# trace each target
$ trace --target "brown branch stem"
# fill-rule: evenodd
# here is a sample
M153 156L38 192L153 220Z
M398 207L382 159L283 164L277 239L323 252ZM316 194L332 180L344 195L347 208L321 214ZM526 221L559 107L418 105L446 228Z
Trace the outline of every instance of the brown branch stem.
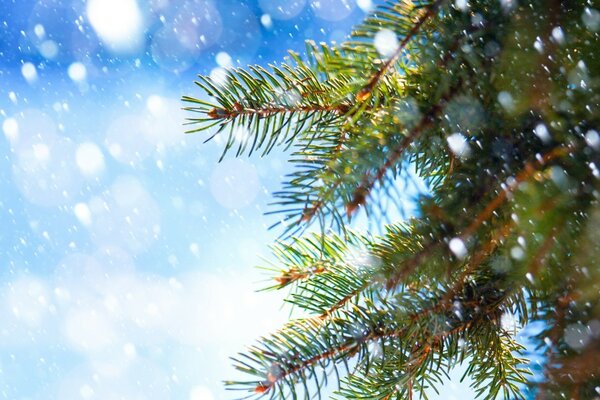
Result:
M420 30L426 21L434 15L437 9L444 0L436 0L416 22L411 29L400 42L396 51L371 78L367 84L357 93L356 98L357 101L364 101L370 97L372 91L380 80L391 67L400 57L406 47L411 40Z
M293 113L330 112L342 115L348 112L351 108L347 105L342 104L336 105L328 105L324 106L320 105L308 105L291 107L279 106L268 106L256 109L254 108L246 108L238 102L235 102L232 109L216 107L207 112L207 116L212 119L234 119L241 116L246 116L257 115L261 118L265 118L273 115L287 113Z
M321 319L326 319L336 311L340 309L352 299L370 286L370 282L365 282L365 283L348 294L341 299L328 310L323 313L318 317Z
M575 149L572 145L567 147L557 147L533 161L527 163L524 167L507 185L486 207L460 235L461 239L466 240L478 229L481 224L489 219L493 213L521 184L532 176L548 163L553 160L573 153Z
M400 159L405 151L413 142L417 138L434 123L435 120L444 108L447 102L456 95L458 88L462 86L462 79L460 79L457 84L432 107L427 114L423 116L419 122L402 140L398 145L393 148L383 165L378 168L374 174L366 174L361 183L354 192L352 200L346 206L347 215L353 214L359 207L365 203L368 196L377 182L381 181L390 168L394 166Z

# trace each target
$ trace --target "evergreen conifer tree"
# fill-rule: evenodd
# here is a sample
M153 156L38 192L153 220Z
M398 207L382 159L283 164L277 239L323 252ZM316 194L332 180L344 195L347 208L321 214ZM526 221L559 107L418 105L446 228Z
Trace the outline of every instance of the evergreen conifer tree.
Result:
M197 83L209 98L184 97L192 114L190 132L207 131L224 137L225 153L265 156L278 146L288 149L294 169L275 196L274 212L281 213L282 239L273 246L272 289L290 289L287 300L305 313L235 358L235 366L249 377L246 381L228 383L245 397L294 398L320 396L324 384L336 386L339 399L420 399L428 388L438 389L443 378L457 363L468 363L466 373L481 398L591 399L600 397L600 149L600 4L595 0L400 0L385 2L353 30L348 40L340 45L307 43L305 55L291 54L286 63L228 70L226 79L218 82L201 75ZM415 217L400 222L395 208L407 200L399 182L411 178L411 169L428 187L413 200L419 207ZM351 229L349 222L361 214L386 229L361 232ZM535 344L535 352L526 355L507 319L525 327L523 337Z

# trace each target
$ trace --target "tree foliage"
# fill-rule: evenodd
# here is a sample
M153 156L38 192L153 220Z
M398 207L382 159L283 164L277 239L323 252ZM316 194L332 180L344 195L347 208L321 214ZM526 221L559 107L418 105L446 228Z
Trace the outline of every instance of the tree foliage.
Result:
M292 53L285 63L228 70L223 82L200 76L197 84L209 97L184 97L192 114L190 132L208 132L207 140L219 134L225 137L224 155L267 155L276 147L288 148L293 169L275 196L274 212L280 214L284 239L273 246L272 289L291 290L287 300L305 313L235 358L235 366L249 377L244 381L227 383L244 397L297 398L320 396L324 384L337 386L336 397L358 399L412 399L437 389L448 372L459 363L469 363L466 373L481 398L589 399L599 395L600 371L600 209L598 205L600 167L600 5L597 1L525 0L400 0L383 3L341 45L307 43L305 55ZM408 196L398 190L398 181L410 176L411 168L429 189L417 196L417 215L405 221L392 220L394 206L401 209ZM513 329L504 322L512 317L524 328L522 336L537 344L533 355L542 362L530 365ZM357 232L348 226L359 212L386 226L383 233ZM307 233L306 228L317 221L319 233ZM526 327L533 323L543 327L536 332Z

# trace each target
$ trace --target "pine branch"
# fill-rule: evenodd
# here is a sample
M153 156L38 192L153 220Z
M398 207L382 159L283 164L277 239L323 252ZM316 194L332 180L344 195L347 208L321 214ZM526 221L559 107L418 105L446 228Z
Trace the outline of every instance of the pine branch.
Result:
M399 59L407 45L419 31L425 22L434 16L438 8L446 0L436 0L429 6L425 8L425 12L423 14L401 40L395 52L379 69L369 80L367 84L356 94L356 100L360 102L364 101L370 98L374 89L384 75Z
M526 382L526 375L530 375L529 371L521 367L526 361L514 355L523 352L524 347L516 342L505 332L489 337L484 336L482 341L475 344L478 357L473 359L466 373L472 375L474 381L472 385L478 397L482 397L487 400L493 400L500 397L506 400L513 399L525 399L520 386ZM490 388L490 380L494 383Z
M367 196L371 191L376 182L382 182L388 170L397 164L406 150L425 130L431 126L445 103L453 97L456 89L447 94L426 113L414 127L407 126L402 128L410 129L396 146L384 165L378 168L373 179L370 172L366 173L357 189L353 189L351 200L345 202L346 216L351 216L360 206L365 204ZM343 174L329 184L324 192L319 194L314 201L307 200L299 222L309 223L330 202L333 197L341 197L338 192L344 181ZM337 161L343 157L342 144L345 140L341 140L331 153L331 157L324 166L326 172L321 172L320 176L335 172L333 168ZM461 42L458 38L437 64L438 69L446 69ZM428 10L426 16L440 5L438 3L427 6ZM374 76L383 75L382 70L378 70ZM475 29L468 29L469 34L474 34ZM392 129L397 130L398 126L394 124ZM407 35L405 40L409 40L411 35ZM375 25L375 20L370 23Z
M442 310L434 299L427 298L419 299L417 292L405 298L416 303L395 303L394 298L379 298L377 307L374 303L365 303L365 307L355 305L349 310L336 313L337 317L329 315L327 319L316 318L300 320L292 323L275 335L262 341L263 348L251 348L247 358L251 363L238 359L238 369L262 379L256 381L231 383L241 389L249 387L257 395L270 394L274 396L283 395L284 386L280 386L280 382L302 382L306 388L306 379L313 379L317 388L329 371L337 371L337 363L347 361L350 357L358 356L358 365L367 368L377 362L367 348L373 341L397 339L385 344L389 348L386 352L398 351L397 346L403 346L402 354L413 354L405 360L402 370L407 371L402 382L425 373L424 365L428 363L433 352L443 353L451 336L455 342L459 335L467 331L483 318L495 324L499 321L498 311L509 293L499 293L485 284L471 287L460 296L463 311L461 318L455 318L454 304L446 304ZM449 327L437 332L422 328L437 318L434 313L449 320ZM314 369L318 366L324 372L320 373ZM405 318L399 318L400 313L405 313ZM296 392L291 392L295 398Z
M265 338L262 343L262 348L251 348L248 358L252 364L240 359L235 367L260 379L249 382L231 382L227 383L245 391L250 385L250 390L259 396L270 391L271 397L285 394L281 382L304 381L311 378L318 388L330 368L337 371L337 364L352 356L369 357L365 347L373 339L384 334L378 327L384 325L379 322L380 314L364 311L357 313L345 313L346 320L337 318L324 321L318 318L295 321L270 338ZM316 366L325 370L320 379ZM292 390L292 396L297 397L292 385L286 389Z
M452 318L453 325L435 332L429 330L434 319L431 307L407 315L406 320L398 322L402 328L394 337L400 340L401 349L385 350L382 359L361 370L356 370L348 376L344 386L340 393L344 398L377 399L404 398L417 391L422 394L427 385L434 385L441 382L442 376L450 370L458 353L462 353L461 360L469 347L478 351L472 356L479 356L481 349L476 346L461 346L461 341L468 343L471 329L480 329L485 320L490 334L497 331L497 310L502 304L498 301L485 305L478 301L473 301L469 308L478 311L472 314L466 311L463 319ZM513 373L518 380L523 371L515 369L505 373L506 378L513 379ZM442 310L441 315L448 315L454 312L452 306ZM523 360L513 359L511 365L519 364ZM491 346L484 351L490 351Z
M229 132L223 156L238 142L237 156L263 149L263 155L267 154L277 145L284 144L289 147L298 135L309 132L318 132L314 127L321 127L338 124L338 120L350 110L350 104L342 97L336 97L337 89L346 85L349 78L336 78L322 83L310 67L295 55L293 55L294 66L283 64L279 67L271 65L271 72L259 66L250 67L250 71L239 69L229 70L225 82L218 83L207 77L200 76L196 84L216 101L211 102L186 96L183 100L194 105L184 109L202 114L203 118L189 119L191 124L200 125L187 133L201 132L217 126L216 131L207 140L211 139L229 127Z
M310 105L296 107L272 106L266 106L259 109L245 109L240 103L234 102L232 111L224 108L212 108L207 114L208 117L215 120L229 119L233 120L239 117L256 115L260 118L266 118L278 114L291 113L289 114L300 113L324 113L331 112L337 114L344 114L348 111L349 107L344 105L330 106L326 105L322 106L315 105L309 106Z
M269 267L263 268L277 275L273 278L277 284L270 288L279 289L291 287L291 293L285 300L303 310L319 315L321 319L329 318L351 301L356 302L359 296L363 295L367 300L370 296L365 292L372 284L371 279L373 271L370 248L373 244L369 238L348 231L345 238L332 234L324 237L314 234L301 239L294 239L290 245L282 241L272 248L273 253L277 258Z
M317 163L327 169L331 163L327 147L321 147L325 132L332 128L332 132L325 134L339 138L345 135L343 125L347 124L341 117L346 116L350 118L349 124L355 124L366 110L375 113L380 105L363 102L354 103L348 99L357 89L374 88L407 47L408 43L415 38L427 20L434 15L442 1L431 2L423 1L382 7L355 32L352 40L342 45L340 50L323 45L319 48L313 44L307 43L307 63L292 53L293 65L271 66L272 73L258 67L252 67L250 73L240 69L229 71L226 81L220 85L205 77L196 83L217 100L216 104L189 97L183 99L196 105L186 109L204 114L205 118L191 119L190 123L201 124L189 133L217 127L215 135L223 132L228 125L229 130L223 155L238 143L236 156L263 148L263 156L271 151L274 146L282 144L288 147L297 142L303 143L298 154L301 158L301 162L311 166L304 173L294 174L289 186L294 192L283 191L277 194L279 206L296 205L302 201L305 205L299 214L297 208L285 209L278 212L292 211L281 222L286 225L286 234L301 222L308 223L325 207L332 216L337 225L343 228L342 216L335 208L326 205L330 196L326 193L313 200L311 193L305 193L311 184L319 179L318 169L314 168L313 153L328 155ZM396 54L374 72L370 72L377 56L372 40L375 33L382 29L389 29L396 32L402 39ZM365 64L358 70L370 73L366 85L361 77L358 81L342 60L362 60ZM281 104L282 95L290 91L297 97L296 104ZM395 90L399 75L387 80L383 92ZM334 147L340 148L341 140L335 139ZM413 21L413 11L419 15Z
M509 195L513 192L524 182L548 163L557 158L563 157L573 153L575 148L571 146L569 147L559 147L552 150L535 160L528 162L518 174L496 195L462 232L458 237L461 241L466 242L477 230L480 226L490 218L495 210L504 202L508 199ZM432 253L443 245L443 242L432 241L424 245L423 249L402 265L387 281L387 285L388 289L394 288L399 284L420 265L420 263Z
M475 394L486 399L525 397L524 384L536 385L520 356L524 348L501 326L502 315L509 314L523 324L541 320L546 328L537 339L553 336L539 390L565 397L589 398L600 381L591 363L598 357L596 337L580 345L564 338L569 331L600 319L598 304L598 243L600 155L600 118L598 111L600 82L595 5L554 1L548 8L542 0L493 5L489 1L447 2L440 0L388 1L356 28L347 42L332 46L307 42L306 56L291 55L291 61L279 66L230 70L223 83L200 77L199 85L213 97L210 101L186 98L200 117L192 120L196 128L226 135L225 152L268 154L276 145L294 149L290 160L294 168L274 198L286 235L318 221L321 234L288 237L274 248L271 289L291 289L286 301L311 317L293 321L237 358L235 366L251 380L232 384L252 397L289 398L321 396L321 387L331 378L342 385L337 395L359 399L415 399L428 388L436 388L452 367L465 361ZM413 194L419 207L414 219L398 224L391 209L406 201L399 180L411 177L410 168L429 185L427 193ZM381 237L357 234L345 228L360 207L371 224L387 225ZM383 29L395 33L398 46L387 58L380 55L373 40ZM568 370L581 366L592 372L567 382ZM560 316L552 307L564 301ZM324 234L329 228L343 235Z

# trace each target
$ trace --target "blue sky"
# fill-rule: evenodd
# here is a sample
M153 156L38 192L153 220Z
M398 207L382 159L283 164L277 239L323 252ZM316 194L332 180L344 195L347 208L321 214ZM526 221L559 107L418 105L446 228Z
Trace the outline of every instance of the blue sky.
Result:
M287 169L282 156L263 159L227 159L218 165L219 141L203 144L203 135L184 135L181 95L202 95L192 83L197 73L217 76L226 67L280 61L288 49L302 50L305 38L320 41L343 40L352 25L362 19L371 2L364 0L3 0L0 5L0 203L0 399L176 399L207 400L228 398L219 381L232 377L228 357L287 320L288 310L281 310L281 295L253 292L262 286L260 273L252 268L279 232L266 230L276 220L261 215ZM444 398L463 392L448 384Z

